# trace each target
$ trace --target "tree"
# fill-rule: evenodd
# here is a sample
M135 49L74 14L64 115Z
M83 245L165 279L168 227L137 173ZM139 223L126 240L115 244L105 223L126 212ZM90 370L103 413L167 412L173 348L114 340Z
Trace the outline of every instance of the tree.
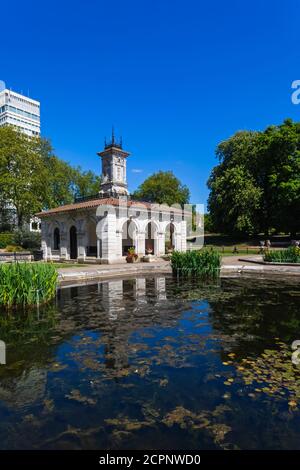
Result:
M75 178L74 178L76 186L76 197L82 197L91 196L96 194L99 192L101 181L101 177L97 175L91 170L84 172L79 166L75 171Z
M18 226L22 227L23 223L29 219L31 215L40 210L43 205L46 194L45 182L47 175L39 150L39 139L29 137L9 126L0 128L0 198L2 205L7 204L13 205L16 212Z
M219 231L230 234L234 233L249 234L264 232L267 237L272 230L289 232L293 234L300 230L300 123L295 123L289 119L278 126L271 126L260 132L239 132L225 141L219 144L216 151L219 163L212 171L208 184L210 191L208 204L213 224Z
M72 203L75 197L83 197L93 195L99 193L101 178L91 171L87 171L85 172L79 167L74 168L68 163L60 159L54 155L52 147L49 141L45 139L41 139L41 149L43 160L48 172L48 177L45 183L47 186L47 198L44 209Z
M223 173L216 178L212 178L209 184L211 191L209 199L209 208L212 220L212 223L216 230L223 233L252 235L257 232L258 228L256 218L256 212L258 209L261 197L261 190L255 184L255 182L247 170L242 166L237 166L233 168L227 168Z
M185 204L189 202L190 193L188 188L180 182L178 178L170 171L165 172L161 171L155 173L146 179L133 194L133 198L143 200L147 202L172 205L173 204Z
M29 137L12 126L0 127L0 195L1 225L5 227L12 218L7 222L4 215L11 208L16 214L17 225L20 229L36 212L65 204L73 203L75 196L85 196L96 194L100 187L100 178L91 171L83 172L80 167L74 168L68 163L55 156L50 141L46 139Z

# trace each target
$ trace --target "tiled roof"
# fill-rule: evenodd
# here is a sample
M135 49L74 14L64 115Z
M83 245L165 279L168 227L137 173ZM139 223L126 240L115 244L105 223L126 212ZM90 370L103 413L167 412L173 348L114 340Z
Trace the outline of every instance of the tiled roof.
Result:
M145 207L149 209L154 205L148 202L130 200L126 201L123 201L116 198L100 198L98 199L93 199L89 200L61 206L48 210L37 213L36 216L41 218L50 215L58 213L63 213L72 211L76 210L87 209L99 206L100 205L111 205L115 206L124 205L128 207L135 206L139 206ZM170 210L169 206L165 205L166 210L168 211ZM180 211L177 209L171 208L173 212Z

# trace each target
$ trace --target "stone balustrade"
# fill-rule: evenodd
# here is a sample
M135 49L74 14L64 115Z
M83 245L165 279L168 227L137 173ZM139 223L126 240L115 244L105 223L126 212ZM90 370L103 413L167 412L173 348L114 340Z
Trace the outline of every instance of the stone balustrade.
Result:
M32 261L33 258L31 253L29 252L0 252L0 263L5 262L25 261L29 262Z

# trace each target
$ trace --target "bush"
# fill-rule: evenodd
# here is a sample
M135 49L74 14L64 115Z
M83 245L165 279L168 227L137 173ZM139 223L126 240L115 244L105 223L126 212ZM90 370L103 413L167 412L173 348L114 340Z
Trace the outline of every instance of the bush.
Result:
M7 247L6 245L5 251L8 252L19 252L23 251L23 248L17 245L8 245Z
M31 232L27 230L19 230L15 232L14 236L14 240L16 244L21 246L26 249L32 250L33 249L40 249L41 243L41 237L40 233L32 232Z
M31 306L46 302L52 299L55 295L58 275L56 269L50 264L42 263L38 264L20 263L14 263L12 264L0 264L0 305L10 308L20 306Z
M298 247L290 247L284 250L270 250L266 251L263 257L264 261L268 262L289 263L300 263L300 248Z
M205 249L197 251L189 251L185 253L174 251L171 257L171 266L174 274L182 276L198 276L204 278L214 278L219 276L220 270L221 261L221 257L219 253L213 250L208 250Z
M0 234L0 249L2 249L6 247L8 245L14 244L14 234L9 232L3 232L1 233Z

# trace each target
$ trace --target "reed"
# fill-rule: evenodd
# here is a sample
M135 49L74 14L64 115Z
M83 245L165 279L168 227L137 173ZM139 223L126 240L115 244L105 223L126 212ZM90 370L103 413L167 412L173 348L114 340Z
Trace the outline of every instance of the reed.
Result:
M266 251L263 257L264 261L270 262L285 263L300 263L300 248L298 247L289 247L289 248L282 250L270 250Z
M185 253L174 251L171 257L171 265L173 273L179 276L189 277L191 276L195 277L208 278L215 278L219 276L221 263L221 255L216 251L211 249L209 250L203 249L198 251L189 251Z
M16 262L12 264L0 264L0 305L9 309L14 307L39 305L52 299L55 295L58 275L55 267L50 264L43 263L39 264L21 263Z

